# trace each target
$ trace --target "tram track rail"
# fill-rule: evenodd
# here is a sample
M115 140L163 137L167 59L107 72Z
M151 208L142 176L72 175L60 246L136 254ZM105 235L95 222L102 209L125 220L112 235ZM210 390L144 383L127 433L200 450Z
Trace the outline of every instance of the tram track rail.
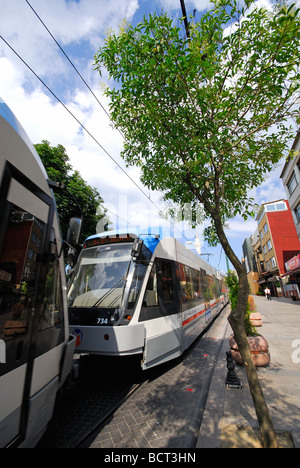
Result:
M39 448L82 448L88 440L92 439L94 433L100 430L118 409L122 405L151 378L155 378L156 368L148 371L142 371L137 358L107 358L103 356L84 356L80 361L79 378L74 382L69 383L63 390L57 399L52 419L49 424L46 432L37 446Z
M53 416L46 432L36 448L86 448L90 446L105 426L110 424L114 415L123 408L133 395L143 387L159 378L170 371L174 367L179 369L181 362L189 362L189 356L195 355L194 348L199 353L207 352L207 347L210 342L216 343L215 339L211 340L208 332L215 321L203 332L192 346L181 356L158 366L142 371L140 364L140 356L110 358L103 356L83 356L80 360L80 367L79 378L73 383L66 387L57 400ZM203 380L209 369L212 370L214 360L212 354L211 358L213 362L209 365L207 358L196 358L196 364L191 361L192 365L199 366L199 372L203 372ZM220 315L226 314L225 310ZM206 398L202 397L203 403ZM203 386L208 389L208 385Z
M88 448L91 442L98 433L105 425L120 407L127 402L132 395L144 385L147 383L146 381L138 384L135 384L126 396L118 402L117 402L115 406L95 424L95 426L90 428L90 432L79 441L75 445L71 444L65 448Z

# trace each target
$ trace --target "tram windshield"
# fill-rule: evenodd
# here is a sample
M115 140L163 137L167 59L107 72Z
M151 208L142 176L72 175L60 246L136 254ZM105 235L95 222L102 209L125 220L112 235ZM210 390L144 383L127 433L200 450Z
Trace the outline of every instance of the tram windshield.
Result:
M130 264L132 244L105 245L91 248L82 251L69 289L68 298L69 306L74 307L102 308L105 307L123 307L126 280Z
M76 323L74 312L77 311L80 313L87 309L98 310L126 309L134 309L137 299L139 295L146 270L152 254L144 244L138 258L132 259L132 251L133 243L122 243L96 246L85 249L81 252L76 269L69 284L68 293L68 303L72 318ZM86 316L86 320L91 320Z

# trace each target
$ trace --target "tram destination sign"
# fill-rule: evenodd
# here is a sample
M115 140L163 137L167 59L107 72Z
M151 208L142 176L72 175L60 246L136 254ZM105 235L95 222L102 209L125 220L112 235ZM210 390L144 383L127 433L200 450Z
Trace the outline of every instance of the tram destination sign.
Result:
M110 235L112 236L107 235L106 237L94 237L86 240L83 248L87 248L102 245L113 244L129 242L134 242L135 238L134 238L129 234L118 234L116 235Z

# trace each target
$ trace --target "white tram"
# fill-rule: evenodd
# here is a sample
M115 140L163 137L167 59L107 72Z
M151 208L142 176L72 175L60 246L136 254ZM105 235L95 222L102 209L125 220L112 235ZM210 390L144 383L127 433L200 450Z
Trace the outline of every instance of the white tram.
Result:
M223 276L194 252L186 248L177 240L171 237L163 238L157 234L136 234L117 232L109 232L87 237L68 287L68 297L70 332L76 336L76 352L83 353L117 356L142 354L141 367L146 369L179 356L183 353L222 309L228 300Z
M70 372L75 345L75 338L69 335L65 277L61 238L53 193L48 184L47 175L38 155L18 121L5 103L0 99L0 354L0 447L31 447L35 445L44 432L52 414L57 392Z

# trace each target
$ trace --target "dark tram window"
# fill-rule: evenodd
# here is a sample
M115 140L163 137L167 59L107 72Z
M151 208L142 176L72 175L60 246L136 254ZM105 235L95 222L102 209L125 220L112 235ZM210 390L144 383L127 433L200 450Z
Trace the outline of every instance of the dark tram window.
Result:
M16 207L12 206L9 211L8 218L0 254L0 338L5 342L6 348L6 371L11 370L24 362L26 355L25 351L29 344L29 328L35 292L35 285L38 266L36 262L36 256L41 252L36 242L36 239L42 239L45 232L45 225L33 216ZM4 366L0 368L4 372Z
M163 304L173 302L174 298L174 292L172 276L171 263L172 262L161 260L160 263L161 272L160 270L161 290L161 299Z
M151 271L147 284L140 316L139 321L148 320L174 314L179 312L179 298L176 292L176 263L162 259L156 259Z
M203 301L203 294L202 296L203 289L203 285L201 282L201 278L200 271L190 267L180 264L179 263L180 281L180 290L181 310L184 311L192 308L198 306L201 301Z
M30 347L31 334L38 332L46 332L47 336L42 335L36 342L36 355L42 354L50 348L51 338L54 344L58 344L63 340L64 325L62 305L62 289L60 272L58 262L55 257L51 262L42 263L37 261L43 252L42 247L44 243L47 228L46 224L31 214L9 203L7 207L7 215L2 234L3 238L0 254L0 337L1 343L5 345L5 365L0 366L0 374L6 373L23 364L27 359Z

